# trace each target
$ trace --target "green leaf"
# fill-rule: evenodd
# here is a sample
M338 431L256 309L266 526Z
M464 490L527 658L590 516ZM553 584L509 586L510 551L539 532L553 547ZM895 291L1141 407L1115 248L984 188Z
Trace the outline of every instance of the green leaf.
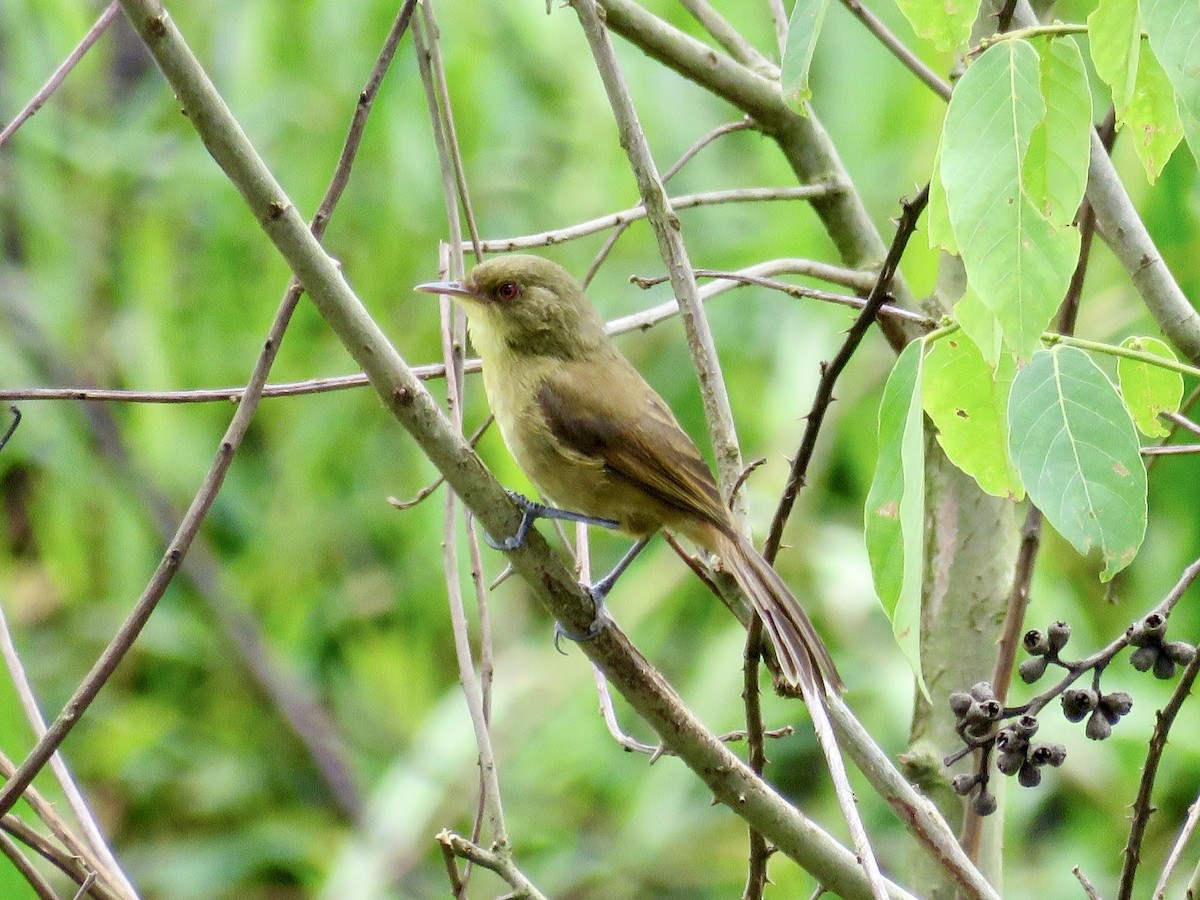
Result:
M895 639L911 665L923 692L927 693L920 667L920 612L924 517L924 441L920 386L924 341L911 341L899 357L883 391L879 412L878 462L865 505L865 531L868 555L877 594L893 625Z
M1023 184L1031 200L1050 222L1058 226L1067 226L1074 220L1087 183L1092 127L1092 102L1082 56L1074 40L1068 37L1050 40L1041 57L1040 82L1042 95L1049 112L1034 130L1025 158Z
M1020 500L1024 497L1024 488L1008 453L1007 401L1015 373L1015 360L1006 353L995 376L976 345L964 335L955 333L933 343L925 358L922 391L924 409L937 427L937 440L952 463L975 480L983 491L992 495Z
M1175 92L1180 116L1183 123L1185 137L1194 156L1200 162L1200 127L1195 127L1200 120L1200 3L1195 0L1141 0L1143 21L1152 49Z
M784 100L801 111L805 111L804 103L813 96L809 84L809 73L816 46L830 0L797 0L790 19L788 34L781 66L781 87Z
M1146 46L1141 54L1134 94L1125 119L1125 126L1131 132L1130 138L1145 170L1150 184L1155 182L1183 136L1183 128L1177 108L1173 89L1151 49Z
M939 51L951 51L963 45L968 39L980 5L979 0L898 0L898 6L918 35L932 42Z
M993 312L969 286L963 296L955 305L953 311L955 319L963 331L977 347L988 364L994 368L998 365L1003 352L1003 344L1002 331Z
M1055 529L1081 553L1099 547L1105 566L1100 580L1107 581L1132 561L1144 538L1147 517L1146 476L1131 415L1111 382L1085 352L1067 345L1035 353L1028 365L1016 374L1009 402L1009 442L1011 454L1031 499Z
M940 176L940 164L941 150L939 145L930 179L930 188L926 214L927 229L930 249L940 249L958 256L958 249L950 221L945 192Z
M1090 51L1097 74L1110 88L1118 126L1125 124L1127 110L1133 100L1139 65L1139 54L1141 42L1141 24L1139 12L1139 0L1100 0L1099 5L1087 18Z
M964 74L952 96L943 131L941 173L951 220L969 281L981 300L992 310L1003 332L1003 340L1019 359L1028 358L1040 345L1040 338L1067 289L1078 256L1079 236L1075 228L1058 228L1039 211L1024 189L1023 163L1031 136L1047 112L1040 91L1040 65L1038 55L1028 42L1011 40L992 45Z
M1183 379L1179 373L1137 360L1119 356L1117 363L1117 375L1121 393L1138 429L1148 437L1165 437L1170 433L1159 418L1161 412L1178 412L1183 397ZM1147 353L1177 362L1177 357L1166 343L1155 338L1134 336L1125 339L1120 346Z

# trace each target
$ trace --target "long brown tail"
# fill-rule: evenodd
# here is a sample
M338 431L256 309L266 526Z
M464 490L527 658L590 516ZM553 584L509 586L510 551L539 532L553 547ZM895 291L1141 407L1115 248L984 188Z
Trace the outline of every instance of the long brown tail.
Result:
M710 549L718 555L732 574L760 617L773 643L782 673L788 682L800 688L823 680L829 691L840 693L845 688L830 653L805 612L784 581L747 540L735 532L727 533L718 533Z

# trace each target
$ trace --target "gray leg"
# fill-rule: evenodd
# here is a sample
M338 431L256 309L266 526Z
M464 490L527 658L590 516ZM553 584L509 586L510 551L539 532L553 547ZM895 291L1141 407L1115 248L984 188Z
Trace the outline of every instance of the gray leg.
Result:
M594 639L603 627L603 618L605 614L605 598L617 580L649 543L651 536L645 536L636 542L609 573L592 585L584 587L594 603L594 615L592 623L583 634L570 632L560 623L556 622L554 632L554 644L561 654L560 640L564 637L572 641L579 642Z
M501 541L495 541L485 531L484 540L493 549L510 552L523 546L534 521L539 518L556 519L575 522L613 529L619 528L619 523L614 520L589 516L579 513L548 506L532 501L515 491L508 491L509 495L523 511L522 520L514 534Z

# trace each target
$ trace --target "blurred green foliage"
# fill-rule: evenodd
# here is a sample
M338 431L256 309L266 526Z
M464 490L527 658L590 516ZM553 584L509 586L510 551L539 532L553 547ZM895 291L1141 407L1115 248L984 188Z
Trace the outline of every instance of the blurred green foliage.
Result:
M134 650L64 747L124 865L148 897L445 897L447 879L432 837L442 826L469 831L476 803L477 759L455 667L440 566L444 493L400 513L384 497L410 497L435 476L431 466L368 390L265 401L202 533L219 559L218 593L260 628L273 664L296 674L328 709L366 803L361 822L349 826L276 706L266 700L196 585L178 577ZM179 112L169 91L124 24L105 37L0 155L0 384L179 389L244 383L288 277L286 269ZM617 750L596 714L590 671L580 653L555 654L545 616L514 579L492 593L497 652L494 722L504 800L520 866L552 897L734 897L745 879L745 829L673 758L655 764ZM129 455L126 471L98 450L97 418L78 404L24 403L25 422L0 459L0 596L44 711L57 712L139 595L163 548L138 489L150 484L181 510L198 486L231 413L230 405L107 406ZM542 231L634 204L637 194L585 44L571 11L522 3L438 5L443 47L472 197L485 237ZM398 4L317 0L216 0L171 10L245 129L300 209L310 213L323 191L358 95ZM872 471L878 391L894 357L873 335L844 378L779 563L834 648L855 709L890 753L904 750L912 681L871 591L861 536L862 500ZM405 39L374 110L352 181L326 238L359 294L411 363L440 359L437 309L410 286L436 276L436 245L447 232L437 165L410 39ZM1148 731L1170 688L1121 664L1107 680L1135 694L1136 708L1106 744L1090 745L1065 721L1044 729L1070 745L1068 763L1034 791L1009 790L1006 897L1036 897L1077 890L1070 866L1111 884ZM768 458L748 486L759 534L770 515L818 375L817 362L835 351L850 314L746 287L713 303L710 313L747 458ZM814 104L883 234L899 198L927 179L944 107L838 6L830 13L813 68ZM611 599L615 616L715 731L740 726L740 629L660 541ZM1167 589L1200 546L1196 462L1178 457L1154 467L1147 545L1107 604L1091 561L1047 534L1029 622L1070 619L1081 651L1106 642ZM798 203L688 210L682 228L696 265L731 268L782 255L837 260L813 213ZM15 113L87 29L98 5L77 0L0 0L0 120ZM738 114L624 45L617 45L650 142L663 169L700 135ZM1200 289L1197 180L1190 159L1178 152L1155 189L1144 187L1131 147L1116 153L1161 248L1188 291ZM792 182L771 141L741 132L703 151L672 184L673 192ZM770 746L774 782L838 835L843 832L815 745L795 706L767 699L768 726L801 720L799 733ZM1200 735L1194 703L1175 725L1143 858L1156 868L1196 790ZM620 342L698 438L705 426L681 330L675 321ZM1110 253L1097 247L1079 332L1099 340L1155 331ZM667 299L665 287L641 295L625 278L662 270L648 226L634 225L590 291L609 318ZM351 372L350 359L309 305L300 305L271 378L274 382ZM885 866L903 876L910 844L884 804L860 783L863 810ZM18 759L32 741L8 686L0 691L0 749ZM774 45L765 5L726 3L728 17L762 48ZM916 292L931 291L937 258L917 239L903 268ZM779 858L768 896L807 896L812 879ZM504 484L528 487L493 433L479 447ZM582 274L602 237L549 253ZM1171 620L1178 637L1196 640L1200 617L1190 597ZM623 543L604 534L595 540L596 568L618 556ZM655 12L702 37L679 6L660 0ZM478 384L469 381L468 430L487 412ZM0 865L0 896L27 892L8 865ZM903 38L918 46L894 7L877 10ZM502 893L498 881L479 871L473 891ZM502 570L500 556L484 551L488 577ZM650 737L618 702L629 730ZM927 56L943 72L953 60Z

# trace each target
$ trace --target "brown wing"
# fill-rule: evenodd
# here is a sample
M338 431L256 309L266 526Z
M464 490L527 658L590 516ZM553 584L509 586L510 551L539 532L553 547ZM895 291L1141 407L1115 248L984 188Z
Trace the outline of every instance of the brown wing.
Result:
M682 429L665 403L622 357L619 364L604 369L604 377L612 379L602 385L587 377L592 368L568 362L547 380L538 393L538 404L555 436L576 453L601 460L610 473L629 482L669 506L724 528L728 516L711 472L692 440ZM629 409L629 396L641 396L637 409Z

